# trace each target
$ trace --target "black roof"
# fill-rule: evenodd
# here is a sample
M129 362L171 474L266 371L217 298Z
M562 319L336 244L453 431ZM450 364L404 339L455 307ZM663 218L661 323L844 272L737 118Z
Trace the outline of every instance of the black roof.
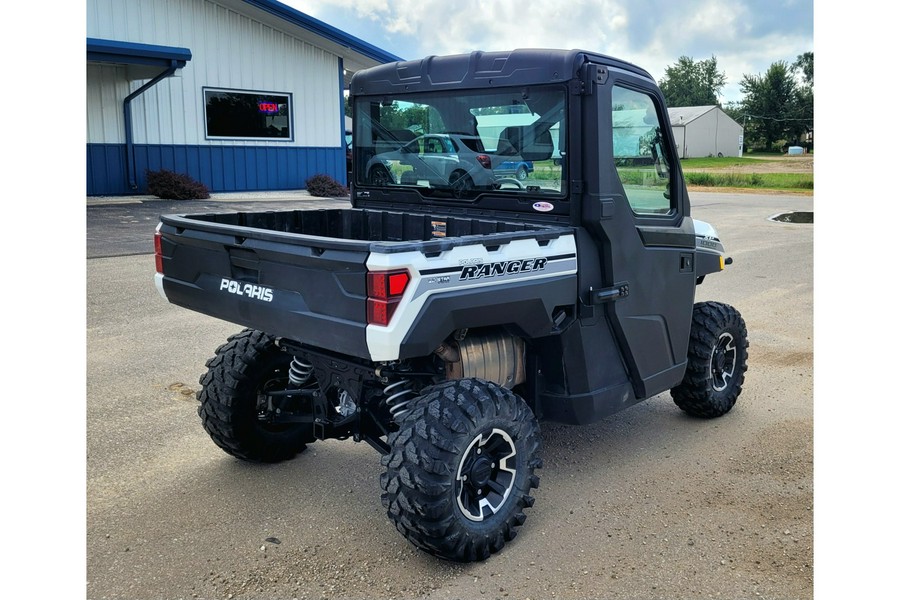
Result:
M401 61L380 65L357 72L351 81L350 94L396 93L402 91L419 91L461 87L475 88L511 85L523 85L566 81L574 78L583 64L589 62L625 70L653 79L647 71L628 62L601 54L578 50L544 49L518 49L509 51L482 52L445 56L431 56L417 60Z

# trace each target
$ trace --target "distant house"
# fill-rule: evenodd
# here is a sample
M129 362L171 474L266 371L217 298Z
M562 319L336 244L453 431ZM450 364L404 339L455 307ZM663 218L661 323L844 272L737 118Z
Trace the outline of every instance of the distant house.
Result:
M697 107L685 107L669 108L668 113L678 151L679 158L696 158L712 156L737 157L742 155L743 127L731 118L719 106L699 106Z

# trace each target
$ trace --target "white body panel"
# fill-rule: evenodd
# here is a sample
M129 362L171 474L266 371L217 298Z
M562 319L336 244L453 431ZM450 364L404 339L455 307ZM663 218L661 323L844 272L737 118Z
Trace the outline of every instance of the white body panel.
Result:
M572 234L561 236L542 247L535 239L515 240L490 253L482 244L459 246L430 259L418 251L390 254L371 253L366 263L367 269L374 272L407 268L412 278L388 327L368 325L366 332L368 348L373 361L389 361L398 359L401 345L425 305L427 299L432 295L465 289L478 288L570 275L577 272L576 245ZM541 269L466 279L458 268L463 267L542 258L550 260ZM422 274L426 271L449 270L445 273Z
M168 301L168 298L166 294L164 289L163 282L164 276L160 273L156 273L154 276L154 280L155 286L158 292L163 299Z

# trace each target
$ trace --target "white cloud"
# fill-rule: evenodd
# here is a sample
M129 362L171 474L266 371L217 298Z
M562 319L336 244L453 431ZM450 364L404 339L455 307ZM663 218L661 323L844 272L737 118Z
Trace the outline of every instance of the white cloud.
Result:
M798 54L812 49L812 3L769 0L747 2L740 0L645 0L641 2L622 0L572 0L564 3L530 0L461 0L453 3L445 0L282 0L283 2L399 56L410 59L433 55L522 48L581 48L627 60L646 68L657 80L682 54L700 60L716 55L720 70L724 70L728 79L724 100L740 99L739 84L743 74L763 72L776 60L794 61Z

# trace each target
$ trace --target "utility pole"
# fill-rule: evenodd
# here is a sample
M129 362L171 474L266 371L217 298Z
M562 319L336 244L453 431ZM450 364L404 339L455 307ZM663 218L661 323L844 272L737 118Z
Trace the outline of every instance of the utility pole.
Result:
M744 142L746 134L746 121L750 118L748 114L744 113L743 115L742 132L740 138L739 148L739 152L738 156L742 157L743 154Z

